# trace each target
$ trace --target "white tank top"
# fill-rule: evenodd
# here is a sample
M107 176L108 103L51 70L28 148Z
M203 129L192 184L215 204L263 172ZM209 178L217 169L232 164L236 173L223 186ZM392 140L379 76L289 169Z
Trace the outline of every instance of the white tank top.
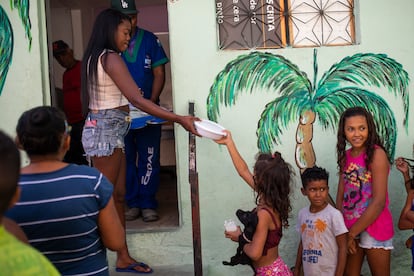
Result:
M128 105L128 100L122 93L111 78L105 71L102 64L102 57L105 53L114 51L109 50L107 51L103 51L99 57L99 60L97 64L97 83L93 83L89 91L89 110L100 110L111 109L116 108L120 106Z

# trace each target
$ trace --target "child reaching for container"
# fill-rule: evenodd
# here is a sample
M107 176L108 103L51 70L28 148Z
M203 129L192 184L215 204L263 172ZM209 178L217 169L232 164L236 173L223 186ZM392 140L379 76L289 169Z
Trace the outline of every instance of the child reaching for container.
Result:
M404 179L405 187L407 194L405 205L401 211L400 217L398 223L398 228L401 230L405 230L414 229L414 183L412 178L410 178L409 165L407 161L403 157L397 158L395 163L396 167L402 174ZM406 241L406 246L411 249L412 259L412 264L411 269L414 273L414 251L413 242L414 234Z
M343 217L339 210L336 209L328 203L329 188L328 184L329 174L324 168L316 167L308 168L301 174L302 186L301 193L309 198L310 206L305 207L299 211L296 229L299 232L301 239L299 243L294 275L299 276L302 268L305 276L311 275L338 276L342 276L345 268L347 251L347 239L346 234L348 231L345 225Z
M243 251L250 257L257 276L266 275L292 275L292 273L279 255L278 248L279 243L282 237L282 227L288 227L288 218L291 207L289 196L291 191L290 184L293 172L291 166L283 160L279 151L273 154L259 153L252 173L238 151L231 135L230 131L226 130L226 136L221 139L215 141L216 143L226 145L235 167L239 174L251 188L255 191L257 208L255 208L258 218L258 223L252 240L243 247ZM236 231L230 232L226 231L225 236L233 241L237 242L242 234L240 227Z
M366 255L371 274L385 276L390 275L390 267L391 249L393 249L392 239L394 234L392 216L388 206L389 204L387 188L390 165L388 158L376 129L372 115L365 109L361 107L353 107L344 111L340 119L337 137L337 164L340 171L336 205L342 211L345 223L349 231L348 236L348 249L347 264L345 270L345 275L360 275L362 263ZM347 145L351 146L347 150Z

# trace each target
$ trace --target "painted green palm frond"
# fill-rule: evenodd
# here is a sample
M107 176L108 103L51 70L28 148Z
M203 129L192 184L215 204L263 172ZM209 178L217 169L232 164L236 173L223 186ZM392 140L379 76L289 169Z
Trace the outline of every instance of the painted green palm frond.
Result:
M262 88L269 90L279 91L284 95L295 93L297 91L311 91L311 84L304 72L300 71L298 67L288 60L281 56L269 53L253 52L247 55L243 55L232 61L218 74L210 90L207 100L207 114L209 119L216 121L220 111L220 105L230 106L234 104L240 94L244 92L253 93L255 89Z
M300 116L304 110L312 109L311 102L309 99L310 94L306 91L299 92L289 95L280 96L273 101L267 104L258 123L258 128L256 132L258 139L257 146L261 152L273 152L273 144L280 144L283 131L287 129L289 124L299 122Z
M388 104L383 98L372 92L367 90L355 87L344 87L318 97L318 103L315 107L315 111L318 115L318 121L324 129L329 129L336 131L340 116L347 108L355 106L362 106L371 112L374 118L379 136L381 137L384 146L387 151L390 161L394 158L397 135L397 128L394 114Z
M26 36L28 38L29 42L29 51L31 50L32 40L31 28L31 24L29 12L30 2L29 0L10 0L10 5L12 10L16 7L17 9L25 30Z
M384 54L359 53L352 56L346 57L339 62L333 65L322 77L318 84L318 90L330 90L345 83L362 87L367 86L385 87L396 96L401 96L403 100L404 112L404 125L407 131L408 126L409 96L408 90L409 78L408 74L400 63Z
M0 6L0 95L1 95L9 68L12 61L12 57L14 45L13 34L12 27L8 17L1 5Z

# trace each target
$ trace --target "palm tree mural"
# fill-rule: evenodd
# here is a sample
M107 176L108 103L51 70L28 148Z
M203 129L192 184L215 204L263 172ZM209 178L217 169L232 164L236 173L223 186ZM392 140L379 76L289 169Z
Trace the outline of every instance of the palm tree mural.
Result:
M13 29L7 14L0 4L0 95L1 95L5 82L8 71L12 61L12 57L14 45ZM10 0L10 7L12 11L15 7L18 12L25 30L25 34L28 40L29 52L31 49L32 40L31 29L31 24L29 14L29 0Z
M409 78L407 73L399 63L383 54L359 53L343 59L334 65L317 81L318 68L317 63L317 53L314 49L314 79L312 84L305 73L299 70L297 66L282 56L269 53L255 52L241 56L231 62L218 74L207 98L207 115L210 120L217 121L220 111L220 105L231 106L235 104L238 97L243 93L253 94L258 90L271 90L278 93L278 97L267 104L261 115L256 133L258 137L257 145L261 152L272 152L274 145L280 144L283 133L292 122L297 122L295 161L301 171L308 167L315 165L316 159L312 144L313 132L313 124L317 119L324 130L335 130L342 112L346 109L353 106L361 106L367 108L373 115L380 135L383 139L390 161L394 157L397 132L394 114L385 100L380 96L369 90L374 87L385 87L391 93L402 98L404 117L403 124L407 132L409 100L408 89Z

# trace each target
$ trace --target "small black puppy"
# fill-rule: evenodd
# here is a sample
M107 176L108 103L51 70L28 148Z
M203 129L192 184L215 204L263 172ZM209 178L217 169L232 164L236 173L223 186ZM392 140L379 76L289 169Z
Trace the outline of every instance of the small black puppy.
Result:
M239 237L237 250L235 255L231 258L230 262L223 261L223 265L235 266L239 264L246 265L250 265L254 271L255 271L250 258L243 252L243 248L245 244L249 243L252 239L258 223L258 219L256 210L248 211L244 211L239 209L236 211L236 215L241 223L245 226L242 234Z

